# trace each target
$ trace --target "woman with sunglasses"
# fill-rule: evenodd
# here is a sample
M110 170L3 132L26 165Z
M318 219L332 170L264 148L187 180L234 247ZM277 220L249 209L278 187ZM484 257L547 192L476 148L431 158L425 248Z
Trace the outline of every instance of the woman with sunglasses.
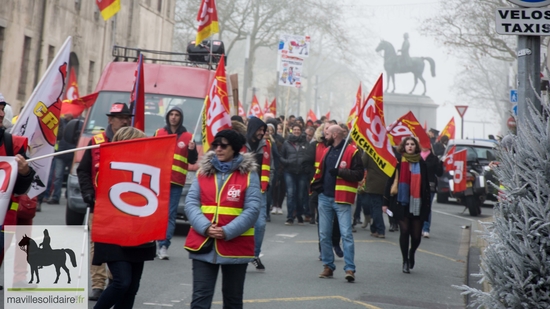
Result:
M211 150L204 155L200 162L197 177L193 180L185 202L185 211L191 226L185 245L193 265L193 291L191 309L210 308L214 294L218 273L221 265L222 277L223 308L242 308L245 276L247 265L254 257L254 226L260 213L261 198L259 177L256 171L257 165L253 153L239 153L246 142L244 136L232 130L224 130L217 133L211 145Z

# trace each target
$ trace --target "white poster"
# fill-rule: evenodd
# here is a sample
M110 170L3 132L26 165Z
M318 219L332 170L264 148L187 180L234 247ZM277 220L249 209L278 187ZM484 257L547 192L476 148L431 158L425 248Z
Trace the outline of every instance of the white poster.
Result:
M301 58L307 58L309 54L310 42L310 36L293 35L283 34L280 38L279 45L278 49L280 54L284 55L300 57Z
M289 56L281 55L281 61L280 65L281 71L279 81L278 80L279 85L292 87L299 88L301 87L301 74L304 60L301 58Z
M10 206L11 202L10 198L12 194L18 171L18 167L14 157L5 157L1 156L0 159L0 225L3 225L4 221L7 211Z
M6 226L4 243L5 249L4 272L4 309L39 309L52 308L83 309L88 308L88 236L83 226L64 226L58 225L46 226L36 225L32 226Z

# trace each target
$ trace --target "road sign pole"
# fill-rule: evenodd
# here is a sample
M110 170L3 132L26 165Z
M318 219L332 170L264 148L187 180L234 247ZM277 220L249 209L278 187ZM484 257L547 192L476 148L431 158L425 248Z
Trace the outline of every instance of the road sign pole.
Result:
M518 130L525 126L526 121L531 121L531 116L527 109L528 101L531 102L536 110L541 111L541 103L535 92L540 92L540 36L524 36L520 35L518 38L518 112L517 124Z
M464 118L465 117L461 116L461 139L465 138L463 137L464 127Z

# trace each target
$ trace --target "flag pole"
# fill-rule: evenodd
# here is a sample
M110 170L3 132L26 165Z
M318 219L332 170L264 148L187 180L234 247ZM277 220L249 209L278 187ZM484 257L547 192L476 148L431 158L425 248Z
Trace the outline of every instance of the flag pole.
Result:
M46 158L64 154L69 153L75 152L81 150L85 150L90 149L99 148L100 144L96 144L98 145L83 146L85 147L75 148L71 149L57 152L52 153L37 157L25 160L28 162L31 162L40 160Z
M283 121L283 137L286 138L287 136L286 128L286 124L288 121L289 104L290 96L290 88L289 86L287 93L286 103L285 108L285 121Z
M357 117L356 117L352 123L352 129L350 130L349 131L347 136L345 140L344 146L343 146L336 163L335 168L338 168L340 161L343 155L345 149L349 140L351 133L354 127L354 125L356 121Z
M199 124L202 122L204 110L205 108L206 102L208 99L208 94L205 98L205 101L202 107L201 111L199 115L199 119L198 119L195 127L193 132L192 139L190 140L194 141L194 138L196 134Z

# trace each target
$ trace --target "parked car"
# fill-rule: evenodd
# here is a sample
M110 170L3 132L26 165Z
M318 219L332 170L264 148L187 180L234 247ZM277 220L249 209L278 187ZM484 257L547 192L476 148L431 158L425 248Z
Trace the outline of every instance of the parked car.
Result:
M496 197L497 191L492 186L487 184L488 180L494 183L497 181L495 176L488 166L490 162L496 160L495 152L496 152L497 141L484 139L457 139L449 141L445 152L441 158L442 161L446 159L449 150L454 146L456 146L456 152L465 149L467 150L467 159L469 166L469 171L474 165L474 169L482 172L486 182L484 185L487 189L487 193L484 200L491 200L496 201ZM448 203L449 197L453 197L449 184L449 181L453 178L446 169L442 176L438 178L437 193L437 203Z

